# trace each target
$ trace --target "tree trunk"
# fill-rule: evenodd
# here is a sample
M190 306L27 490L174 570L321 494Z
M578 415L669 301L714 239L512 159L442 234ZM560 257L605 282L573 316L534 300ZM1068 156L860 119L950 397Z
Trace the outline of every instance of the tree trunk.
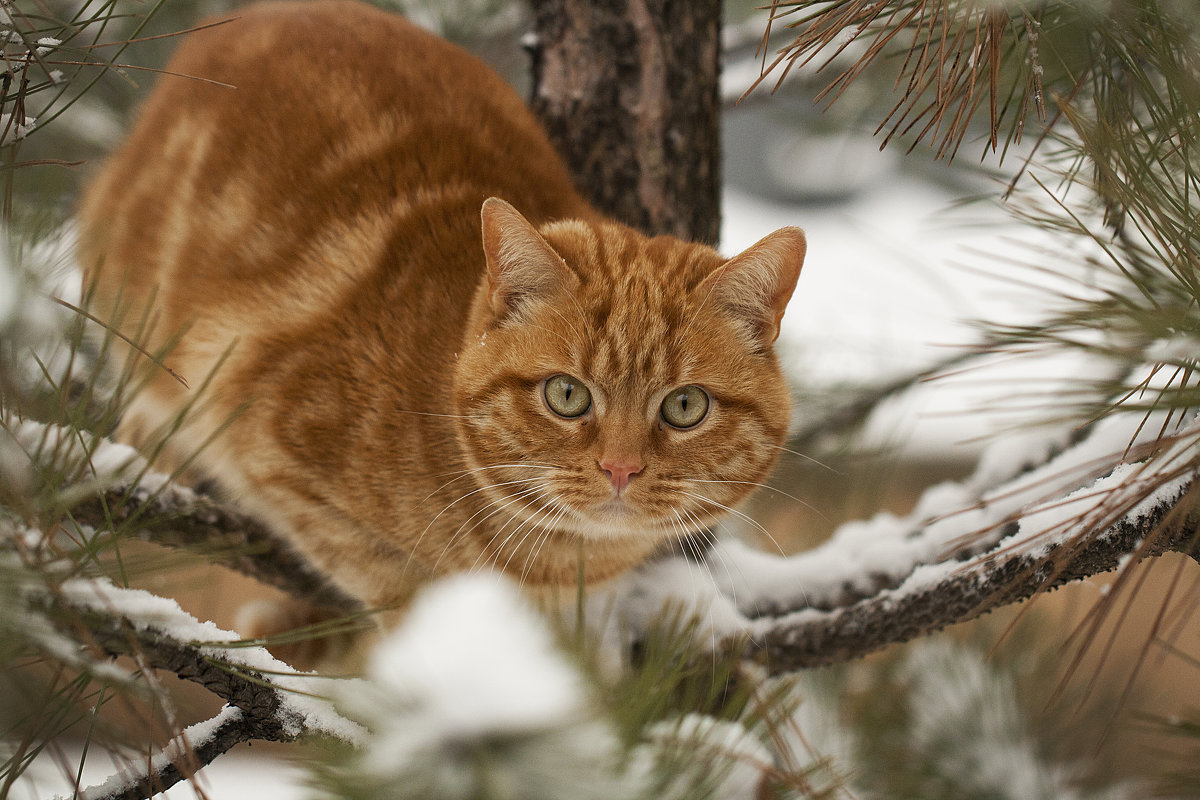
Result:
M719 72L721 3L717 0L531 0L534 18L532 106L568 164L579 188L600 210L648 234L667 234L715 245L719 236L720 206Z

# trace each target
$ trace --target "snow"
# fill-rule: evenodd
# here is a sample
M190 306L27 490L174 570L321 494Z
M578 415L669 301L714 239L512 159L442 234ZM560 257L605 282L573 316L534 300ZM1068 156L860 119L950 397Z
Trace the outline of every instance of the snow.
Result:
M1192 335L1180 334L1167 339L1161 339L1148 346L1144 352L1146 360L1152 363L1169 364L1194 368L1200 355L1200 339Z
M242 713L237 707L226 705L217 716L190 726L173 738L166 748L153 756L150 761L150 772L157 773L170 764L185 761L194 748L198 748L213 738L222 725L241 718ZM90 800L107 796L137 781L144 774L125 770L118 770L102 783L89 787L75 796L81 800Z
M304 774L300 766L261 751L240 747L223 756L199 771L194 778L197 785L213 800L228 800L232 798L253 798L257 800L304 800L312 795L304 786ZM74 773L66 775L44 754L14 786L12 796L16 800L42 800L47 797L72 797L74 790ZM102 783L126 766L123 761L92 749L84 763L81 785L86 786ZM157 796L157 800L193 800L198 795L190 783L183 783ZM81 757L76 746L64 747L64 763L74 766L78 765Z
M10 263L5 249L0 249L0 331L12 322L18 308L20 297L18 275Z
M452 739L481 736L494 732L522 732L561 724L579 714L587 703L583 686L575 669L562 657L546 625L527 604L516 588L499 575L472 575L449 578L420 595L401 627L384 638L372 651L367 669L368 689L355 685L353 694L343 698L348 707L377 732L404 716L404 735L417 728L423 737Z
M718 561L712 564L698 563L685 558L675 557L654 560L604 586L592 591L588 598L589 617L599 619L607 613L619 627L634 631L642 631L660 615L667 603L686 618L696 618L701 625L699 636L722 638L742 628L742 617L726 599L726 595L713 580L713 571L721 572L726 565ZM731 562L727 567L735 569L739 566Z
M0 115L0 133L5 134L5 138L12 141L23 139L36 128L37 118L25 113L15 113L7 112Z
M904 580L891 596L929 588L962 566L956 562L937 564L952 551L1018 522L1018 530L998 546L1036 554L1097 527L1103 528L1122 518L1137 519L1165 500L1177 496L1192 474L1181 466L1200 435L1200 422L1183 428L1168 449L1146 464L1122 463L1128 448L1154 442L1164 422L1163 415L1113 414L1094 423L1088 436L1035 469L1020 472L1029 461L1059 450L1069 432L1060 426L1028 431L1015 441L1002 439L983 454L978 471L962 483L944 483L926 490L911 513L902 517L887 513L842 525L828 541L808 551L784 559L757 551L735 541L719 541L709 558L713 580L743 613L753 615L782 606L794 608L836 602L848 592L861 596L872 593L880 577L891 583Z
M176 640L200 644L212 657L239 667L271 675L271 682L280 688L281 718L285 731L295 736L305 731L324 734L352 744L363 741L364 729L337 712L327 696L343 689L346 682L297 671L272 656L264 647L240 646L238 634L220 628L212 622L199 620L182 610L175 601L141 590L117 587L107 580L78 578L64 582L60 589L61 596L67 602L124 617L140 631L160 631Z
M34 384L47 380L43 367L57 385L66 384L72 369L78 374L85 374L93 367L79 350L72 350L64 334L76 313L51 300L55 296L78 306L81 291L79 274L74 265L73 256L77 233L73 225L65 224L48 234L30 241L10 229L0 229L0 335L11 347L27 349L31 357L6 364L14 368L11 380ZM0 115L0 134L7 123L7 115Z
M669 755L673 749L692 757L697 751L707 754L706 761L712 770L712 775L702 776L711 780L712 796L721 800L756 800L766 771L774 767L775 757L751 732L738 723L719 720L700 714L693 713L648 726L647 742ZM662 794L668 797L685 797L696 777L682 772Z
M1190 468L1181 469L1179 461L1190 457L1200 433L1200 423L1193 422L1155 459L1142 463L1117 463L1123 451L1112 445L1152 437L1145 429L1130 436L1140 419L1133 415L1119 415L1099 422L1097 433L1030 474L1045 472L1041 483L1023 476L986 494L977 507L961 514L962 488L954 484L932 487L909 518L883 514L868 522L855 522L842 526L824 546L787 558L772 557L733 540L717 544L715 558L737 566L724 574L738 574L739 583L722 587L731 596L740 596L739 607L748 614L778 607L801 608L776 619L747 620L746 628L753 635L778 626L799 625L824 613L806 605L834 600L848 586L865 595L874 594L885 602L933 589L953 575L969 568L972 562L941 561L939 557L952 544L969 541L981 531L994 530L1010 521L1019 523L1017 531L995 544L994 549L1013 555L1043 556L1053 547L1074 541L1125 519L1137 521L1163 503L1179 496L1193 476ZM876 593L870 583L874 574L902 579L897 587ZM924 528L922 537L909 535L924 517L940 510L946 516ZM1098 461L1111 471L1064 494L1064 487L1080 485L1080 476L1094 473ZM889 565L870 549L879 548L893 560ZM721 571L712 574L720 583Z
M533 798L574 797L601 800L633 796L644 775L619 771L621 745L610 725L596 717L581 676L556 645L547 621L534 612L516 585L503 576L474 574L448 578L424 590L400 627L380 641L371 654L364 683L343 694L343 708L371 732L336 780L350 785L357 796L376 796L395 786L404 787L402 797L470 798L480 796L486 786L489 795Z
M18 420L5 417L0 419L0 464L19 476L23 471L47 466L42 461L52 458L58 469L68 473L83 464L87 464L87 475L95 488L104 488L129 479L144 471L145 463L136 450L126 445L79 431L26 419Z
M403 785L410 796L473 797L484 784L500 796L603 798L642 798L652 786L658 797L685 800L698 785L715 786L720 800L754 800L765 772L775 764L774 754L745 726L692 713L649 725L641 742L623 759L623 747L611 725L598 716L582 676L557 645L547 618L535 612L515 584L505 577L473 574L444 579L423 591L401 626L378 643L369 659L365 682L343 697L342 707L371 731L358 754L342 769L339 780L350 781L357 795L377 793L381 787ZM686 770L675 769L667 786L657 783L662 765L689 764Z
M1119 798L1136 796L1132 786L1114 785L1100 790L1079 790L1072 768L1047 762L1021 713L1015 684L1010 674L991 665L975 650L949 640L927 640L910 649L902 672L909 684L909 732L914 750L932 755L933 773L966 795L1014 800L1075 800L1079 798Z

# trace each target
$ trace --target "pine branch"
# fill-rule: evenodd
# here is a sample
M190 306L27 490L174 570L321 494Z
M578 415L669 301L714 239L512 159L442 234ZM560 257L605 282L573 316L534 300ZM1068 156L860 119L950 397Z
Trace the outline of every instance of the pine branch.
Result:
M920 517L894 521L891 543L876 542L892 552L901 541L909 550L896 554L889 574L876 573L867 560L844 567L846 552L834 552L844 571L826 569L818 553L803 553L786 560L756 553L757 565L721 565L731 552L710 556L712 576L746 575L750 585L722 587L721 591L744 602L747 612L759 615L746 623L758 649L766 651L774 671L837 663L971 619L996 608L1021 601L1065 583L1109 571L1122 563L1177 551L1198 558L1191 449L1199 432L1192 426L1170 438L1153 440L1158 452L1141 465L1148 472L1114 481L1107 475L1089 488L1087 481L1113 469L1106 443L1127 438L1122 427L1135 422L1125 416L1098 424L1099 434L1061 447L1055 432L1040 436L1043 455L1035 464L1016 463L1007 471L985 466L945 503ZM152 542L162 535L183 546L236 542L235 552L249 574L270 576L283 588L294 590L321 576L292 552L284 549L287 567L278 571L272 561L279 546L261 526L244 514L180 488L168 487L154 494L135 487L110 490L103 496L112 519L136 519ZM1013 536L1031 517L1065 503L1072 493L1096 489L1096 509L1071 517L1072 532L1042 542L1036 535L1015 544ZM197 665L162 651L161 641L150 650L163 656L158 665L202 683L215 674L215 692L233 702L226 672L200 672L190 678ZM797 576L775 581L755 597L753 584L764 560L774 573ZM961 521L950 533L937 527L963 508L962 498L974 498L976 515ZM126 633L99 627L95 633L106 648L116 647ZM97 498L86 516L96 517L104 507ZM1018 449L1032 452L1038 448L1025 440ZM1164 496L1144 509L1150 496ZM246 551L262 540L268 547ZM1116 488L1095 489L1107 480ZM1152 444L1137 445L1135 454Z
M244 715L243 726L254 733L253 738L275 741L291 741L297 737L285 731L297 729L295 719L285 719L279 691L266 676L253 670L245 671L230 669L218 659L224 651L200 643L180 640L160 627L138 627L126 616L61 601L46 609L73 625L83 625L83 637L109 656L133 656L146 666L167 671L204 687L220 698L242 710Z
M73 579L58 588L29 596L30 604L55 621L60 628L108 656L131 656L140 670L161 669L203 686L226 702L227 708L219 716L183 731L140 771L116 775L101 785L89 788L83 795L91 800L145 799L188 777L240 742L255 740L290 742L311 735L333 736L356 744L362 737L361 729L335 712L331 704L312 691L328 684L328 680L294 670L260 647L242 646L235 634L196 620L171 601L139 590L122 589L102 580Z
M1200 548L1197 537L1199 491L1191 481L1178 494L1159 503L1143 516L1122 519L1100 535L1050 544L1044 551L1035 553L1014 549L995 549L945 571L932 564L933 576L918 570L901 586L848 606L829 611L805 610L757 621L752 626L754 639L750 655L765 654L770 671L777 673L853 660L892 644L909 641L1069 583L1116 569L1132 557L1138 561L1173 551L1183 553L1200 562Z
M361 603L343 591L264 525L234 506L220 503L180 485L165 483L153 490L142 485L118 486L85 501L71 510L75 522L97 528L124 529L140 539L161 545L201 552L217 563L235 570L314 605L336 613L348 613L361 610Z
M84 789L78 796L82 800L142 800L164 791L178 783L191 777L198 770L242 742L265 738L256 734L254 723L247 720L236 706L226 706L219 715L210 720L191 726L147 762L143 762L138 769L124 770L101 784Z

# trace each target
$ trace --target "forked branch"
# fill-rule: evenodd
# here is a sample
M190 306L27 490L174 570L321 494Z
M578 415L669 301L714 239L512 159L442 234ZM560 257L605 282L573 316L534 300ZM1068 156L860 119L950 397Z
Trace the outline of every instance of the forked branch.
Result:
M1191 482L1138 516L1120 518L1106 530L1049 543L1037 552L1002 545L947 569L937 569L944 564L919 567L903 584L847 606L828 610L800 610L754 621L752 653L765 653L770 671L778 673L816 666L843 663L891 645L921 637L1072 582L1114 570L1129 560L1139 561L1173 551L1183 553L1200 562L1198 488Z
M148 797L194 775L196 771L241 742L253 740L289 742L311 734L336 737L355 744L364 732L355 724L341 717L320 694L331 686L331 681L295 671L260 647L243 645L235 634L196 620L171 601L137 590L121 589L103 580L75 579L30 598L31 604L64 631L90 647L97 656L128 656L140 671L164 670L204 687L227 703L219 715L180 732L154 757L82 792L88 800L134 800Z

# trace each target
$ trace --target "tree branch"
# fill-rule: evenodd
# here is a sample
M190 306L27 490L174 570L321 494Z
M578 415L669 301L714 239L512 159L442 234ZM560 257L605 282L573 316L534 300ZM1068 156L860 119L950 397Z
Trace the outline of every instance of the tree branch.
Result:
M132 656L140 669L162 669L205 687L227 703L227 707L218 717L185 730L142 769L117 775L84 793L91 800L144 799L192 775L199 769L240 742L254 740L289 742L311 734L333 736L356 744L362 737L362 729L340 716L315 690L330 686L329 680L296 671L260 647L241 645L236 634L196 620L172 601L139 590L123 589L102 580L72 579L57 589L31 594L29 603L54 621L59 628L108 656Z
M959 565L933 565L931 571L916 570L902 585L845 607L827 611L808 609L755 621L751 626L754 639L748 655L765 654L770 671L778 673L848 661L890 645L926 635L953 624L969 621L997 608L1020 601L1065 584L1116 569L1132 557L1137 561L1175 550L1200 561L1200 548L1197 537L1199 489L1190 481L1175 494L1135 517L1123 517L1102 533L1052 542L1036 552L1002 545Z
M140 762L140 767L120 771L102 783L83 790L78 796L82 800L141 800L165 791L181 781L189 779L201 768L242 742L265 737L255 735L253 723L249 723L238 708L227 705L217 717L190 727L174 738L168 746L146 762Z
M714 580L743 576L744 583L720 586L726 597L739 599L757 650L766 652L774 672L840 662L962 622L1060 585L1114 569L1121 563L1176 551L1198 558L1193 449L1200 427L1186 428L1174 436L1135 444L1133 453L1157 448L1145 462L1130 465L1109 450L1112 442L1131 441L1126 428L1138 420L1121 414L1092 426L1093 436L1080 440L1075 430L1053 431L998 448L1011 452L999 466L985 459L976 475L959 487L936 486L937 502L922 502L912 517L858 531L859 541L843 542L839 532L825 547L787 558L733 551L731 545L709 556ZM144 536L155 542L165 535L175 544L212 550L214 543L229 545L247 574L271 576L276 584L302 595L322 577L246 515L183 489L168 487L156 492L112 489L76 517L150 523ZM196 662L194 651L159 641L145 644L155 664L206 685L237 706L253 705L257 683L229 685L230 673ZM99 644L114 652L130 633L105 627L112 621L102 616L94 627ZM1034 521L1058 513L1053 537L1041 536ZM1139 472L1119 476L1112 471L1123 464ZM274 562L281 551L288 560L281 571ZM1043 453L1031 466L1024 457L1031 452ZM331 602L343 602L332 588Z
M326 575L311 565L284 541L255 519L233 506L216 502L185 487L165 482L153 490L141 485L112 487L72 508L72 517L76 522L100 529L123 530L144 541L203 553L214 561L331 612L348 613L361 610L361 603L332 583Z

